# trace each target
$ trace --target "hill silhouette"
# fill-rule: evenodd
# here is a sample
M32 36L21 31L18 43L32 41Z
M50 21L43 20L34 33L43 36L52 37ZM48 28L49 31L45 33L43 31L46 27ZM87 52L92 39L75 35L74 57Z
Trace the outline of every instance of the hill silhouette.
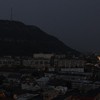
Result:
M29 25L25 25L24 23L16 21L0 20L0 55L13 55L17 56L15 55L24 56L22 55L27 56L32 55L34 53L58 53L71 54L71 55L75 54L75 55L79 54L79 52L67 46L62 42L55 37L50 35L43 31L39 28L35 26Z

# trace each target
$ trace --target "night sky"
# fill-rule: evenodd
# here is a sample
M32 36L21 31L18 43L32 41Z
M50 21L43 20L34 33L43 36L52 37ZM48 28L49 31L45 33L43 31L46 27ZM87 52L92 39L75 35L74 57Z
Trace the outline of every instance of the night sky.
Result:
M0 19L6 19L6 20L10 19L10 15L11 7L13 8L13 20L16 20L24 22L26 24L35 25L39 27L46 32L51 35L55 36L61 40L67 45L77 50L84 52L90 51L95 52L100 52L100 10L100 0L0 0Z

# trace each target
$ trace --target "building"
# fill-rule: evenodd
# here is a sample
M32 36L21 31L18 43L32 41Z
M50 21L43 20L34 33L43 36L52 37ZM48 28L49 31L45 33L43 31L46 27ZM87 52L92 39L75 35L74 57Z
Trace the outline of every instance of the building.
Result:
M0 57L0 67L12 67L20 65L20 58L14 57L16 58L14 58L10 56L3 56L5 57Z
M75 72L73 71L77 72L76 71L80 72L84 72L85 60L84 60L77 58L68 59L66 55L64 54L55 54L49 53L51 54L47 53L49 54L41 53L36 53L38 54L33 54L33 57L19 57L5 56L0 58L0 67L11 67L15 68L13 67L20 68L20 67L23 68L21 67L27 68L31 68L44 71L71 71Z
M54 54L45 54L39 53L41 54L34 54L33 57L33 67L38 69L41 70L45 70L51 67L52 63L52 59L54 56Z

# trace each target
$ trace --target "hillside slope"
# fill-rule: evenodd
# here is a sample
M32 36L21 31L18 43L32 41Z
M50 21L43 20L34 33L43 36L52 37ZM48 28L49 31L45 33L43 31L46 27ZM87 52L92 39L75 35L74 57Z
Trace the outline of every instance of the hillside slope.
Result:
M76 54L76 55L80 53L67 46L62 42L55 37L48 34L42 31L42 30L35 26L26 25L21 22L16 21L0 20L0 55L21 55L19 56L23 55L26 56L34 54L32 53L37 53L41 52L46 53L58 53L73 54L71 55Z

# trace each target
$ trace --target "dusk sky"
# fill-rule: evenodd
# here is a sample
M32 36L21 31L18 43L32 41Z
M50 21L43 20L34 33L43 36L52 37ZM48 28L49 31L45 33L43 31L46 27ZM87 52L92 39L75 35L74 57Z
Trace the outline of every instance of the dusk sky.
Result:
M44 31L51 35L55 36L65 43L67 45L75 49L83 52L87 51L100 52L100 0L0 0L0 19L9 20L10 18L10 14L11 6L13 9L13 20L16 20L24 22L25 24L34 25L38 26L39 27Z

